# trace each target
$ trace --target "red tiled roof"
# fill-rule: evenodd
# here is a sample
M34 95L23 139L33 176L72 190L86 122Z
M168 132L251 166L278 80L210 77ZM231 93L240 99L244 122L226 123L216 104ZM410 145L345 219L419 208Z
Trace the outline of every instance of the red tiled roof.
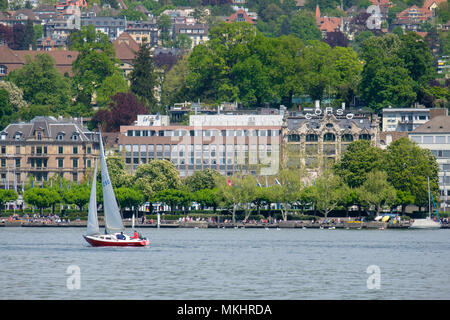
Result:
M242 17L245 21L246 22L253 24L255 24L255 23L254 19L247 14L244 9L240 9L235 12L235 13L228 17L226 21L229 22L233 22L237 21L238 17L238 16L242 15Z

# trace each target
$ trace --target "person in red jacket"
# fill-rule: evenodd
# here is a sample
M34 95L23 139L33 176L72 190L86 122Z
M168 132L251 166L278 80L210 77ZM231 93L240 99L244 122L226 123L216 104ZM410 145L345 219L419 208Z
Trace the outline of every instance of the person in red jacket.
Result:
M139 236L136 230L135 229L133 236L130 238L135 239L139 239Z

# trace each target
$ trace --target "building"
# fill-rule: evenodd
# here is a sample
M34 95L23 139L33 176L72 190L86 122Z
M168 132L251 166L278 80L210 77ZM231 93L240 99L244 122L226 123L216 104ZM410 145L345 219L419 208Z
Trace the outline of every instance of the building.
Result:
M120 36L120 34L126 30L126 19L117 17L104 17L99 16L95 17L81 17L81 26L88 27L89 25L93 25L97 31L100 31L107 35L110 40L113 41Z
M149 43L151 47L158 46L159 36L159 29L156 20L152 18L150 21L132 21L128 22L126 32L139 44L145 43Z
M229 115L218 114L214 115L190 115L189 125L165 125L167 119L160 118L162 122L144 123L139 120L134 126L121 126L118 144L128 170L134 172L139 164L148 163L155 159L165 159L174 163L179 171L181 177L192 175L194 171L208 168L217 170L224 175L232 175L237 172L261 175L272 175L278 173L283 115Z
M174 36L177 37L182 34L186 35L192 41L191 48L199 44L201 44L209 40L209 35L208 37L209 30L209 26L206 24L174 24Z
M430 150L436 158L439 166L439 170L440 208L447 208L450 204L450 116L448 116L448 111L444 115L440 115L432 118L431 120L420 126L408 134L410 139L416 142L419 146ZM446 111L448 109L442 109Z
M296 168L305 167L309 170L311 179L317 176L320 167L328 165L328 163L335 163L345 151L349 144L356 140L368 140L375 146L379 146L379 120L377 116L369 113L358 111L346 110L344 104L341 109L334 110L330 108L321 109L317 100L314 108L304 110L296 112L289 112L286 117L282 132L282 159L283 165L289 168Z
M246 10L242 9L238 9L236 12L229 16L226 20L226 22L247 22L252 24L256 24L256 20L257 20L255 17L250 15Z
M394 131L401 132L405 132L412 131L429 121L433 117L440 115L444 115L446 110L444 109L415 108L414 108L383 108L382 111L382 132L390 132Z
M123 32L113 43L114 48L115 50L116 56L120 61L120 68L122 71L125 78L130 74L133 69L133 63L137 53L139 50L139 45L127 32Z
M30 55L33 59L37 54L43 54L44 52L36 50L11 50L8 46L4 45L0 45L0 79L8 75L12 71L20 68L24 66L26 62L26 56ZM78 51L55 50L51 51L47 51L44 53L49 55L55 59L55 66L58 71L63 75L68 74L66 75L72 76L72 64L78 56Z
M317 5L316 8L315 15L316 23L322 34L325 38L327 32L333 32L342 31L343 29L343 19L339 17L333 17L321 16L319 5Z
M2 188L7 187L20 186L32 176L38 182L47 181L51 176L59 175L71 181L78 182L84 181L86 175L90 169L94 167L98 146L98 139L96 133L91 132L81 125L80 121L74 120L56 119L52 117L37 117L26 123L21 122L9 124L0 134L0 184Z

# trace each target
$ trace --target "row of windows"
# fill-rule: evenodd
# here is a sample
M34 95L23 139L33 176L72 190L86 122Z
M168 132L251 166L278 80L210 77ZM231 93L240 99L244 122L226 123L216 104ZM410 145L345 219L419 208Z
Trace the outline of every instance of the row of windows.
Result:
M336 140L336 135L333 133L325 133L322 137L322 141L325 142L335 142ZM307 134L305 137L305 141L308 142L318 142L319 140L319 135L315 134ZM289 134L288 137L288 142L300 142L301 140L301 135L297 134ZM350 134L345 134L341 136L341 141L346 142L350 142L354 141L354 136ZM371 136L368 134L360 134L358 137L359 140L371 140Z
M431 151L436 158L450 158L450 150L431 150Z
M127 130L127 136L200 136L207 137L226 136L230 137L237 136L279 136L281 132L278 130Z
M434 135L436 136L430 135L421 136L417 135L411 135L410 137L412 141L414 141L420 144L420 143L425 144L443 144L450 143L450 136L440 135Z
M46 155L48 152L48 147L46 146L31 146L31 154L34 155ZM74 154L78 154L79 148L78 146L73 146L72 149L72 153ZM58 146L58 154L64 154L64 147L62 146ZM1 146L0 150L1 154L6 154L6 146ZM21 154L21 148L20 146L16 146L16 154ZM87 147L87 153L91 155L92 149L91 147Z

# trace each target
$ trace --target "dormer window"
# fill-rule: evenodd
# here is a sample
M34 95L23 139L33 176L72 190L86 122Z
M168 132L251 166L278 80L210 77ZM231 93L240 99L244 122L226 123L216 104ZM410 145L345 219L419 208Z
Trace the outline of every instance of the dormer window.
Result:
M42 140L42 132L38 131L36 135L37 140Z
M78 136L79 134L75 132L74 132L71 137L71 140L76 141L78 141Z
M0 136L1 138L1 140L6 140L7 134L6 132L2 132Z
M56 140L61 141L65 138L64 137L65 133L63 132L59 132L56 137Z
M17 141L21 140L22 134L22 132L16 132L14 136L14 139Z

